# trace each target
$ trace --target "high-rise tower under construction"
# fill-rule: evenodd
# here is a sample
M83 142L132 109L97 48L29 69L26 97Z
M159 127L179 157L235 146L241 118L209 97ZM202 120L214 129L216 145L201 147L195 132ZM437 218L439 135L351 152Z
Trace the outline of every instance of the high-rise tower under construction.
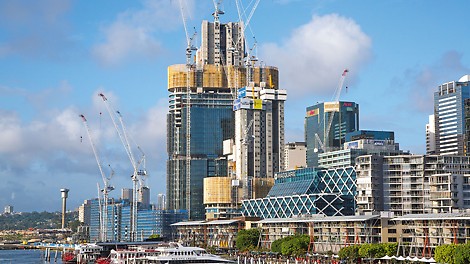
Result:
M220 176L228 176L227 160L223 153L223 141L235 138L235 115L233 109L233 102L237 97L237 90L251 82L258 86L262 82L268 82L277 88L278 84L278 70L273 67L259 67L249 60L251 56L245 52L245 42L243 22L220 23L218 15L222 13L216 10L214 14L214 22L203 21L201 34L202 38L201 47L197 49L195 58L185 64L170 65L168 69L169 110L167 118L167 148L169 158L167 164L167 201L168 209L187 210L191 220L204 219L203 190L203 179L207 177Z

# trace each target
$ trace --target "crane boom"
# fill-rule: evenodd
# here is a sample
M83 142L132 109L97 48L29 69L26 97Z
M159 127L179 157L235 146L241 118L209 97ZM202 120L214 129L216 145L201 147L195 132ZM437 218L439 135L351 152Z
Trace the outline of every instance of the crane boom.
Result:
M108 214L107 215L108 208L108 193L114 189L114 187L110 186L109 182L114 173L115 172L111 169L110 177L106 177L103 171L101 162L94 143L89 126L88 125L87 120L83 114L79 115L82 120L87 131L88 136L95 158L104 184L104 188L100 191L103 193L103 198L104 202L102 205L101 202L100 197L98 197L99 201L100 215L100 237L101 241L105 241L109 238L107 236ZM98 188L99 190L99 183Z
M129 143L129 138L123 122L121 113L118 111L114 111L110 105L107 98L103 93L99 93L99 96L102 98L108 112L118 135L122 143L133 168L133 173L131 177L133 183L132 194L131 212L130 235L130 241L135 241L137 237L137 215L138 199L137 195L138 191L138 182L142 182L138 179L140 178L139 169L141 162L136 162L132 149ZM118 114L121 126L121 130L116 122L114 114Z
M121 141L124 146L129 159L131 163L134 168L136 167L134 157L133 159L132 153L127 150L130 149L127 144L123 134L121 132L118 126L113 113L115 112L109 104L108 101L107 97L102 93L97 94L100 96L105 104L106 108L114 126Z
M346 76L349 71L348 69L344 69L344 70L341 76L338 87L336 89L333 98L333 102L335 102L335 103L339 102L339 98L341 94L342 89ZM329 147L328 138L329 140L329 135L331 128L332 124L336 111L332 111L334 112L331 112L329 120L327 127L327 129L324 136L324 144L327 144Z

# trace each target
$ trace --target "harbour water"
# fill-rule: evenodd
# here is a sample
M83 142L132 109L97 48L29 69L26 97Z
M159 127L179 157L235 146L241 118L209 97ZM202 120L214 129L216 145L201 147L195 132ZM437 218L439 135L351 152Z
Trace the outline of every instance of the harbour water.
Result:
M24 264L50 264L48 263L62 264L60 257L61 253L59 251L58 254L57 261L54 260L55 255L55 251L51 251L51 257L50 261L45 261L44 256L44 250L0 250L0 264L11 264L9 263L15 264L19 263Z

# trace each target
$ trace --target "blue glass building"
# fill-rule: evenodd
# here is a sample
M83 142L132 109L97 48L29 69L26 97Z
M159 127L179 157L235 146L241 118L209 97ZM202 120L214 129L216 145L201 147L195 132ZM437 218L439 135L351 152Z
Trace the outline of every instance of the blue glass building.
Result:
M316 104L307 108L305 120L305 135L307 162L307 167L318 167L318 153L330 151L339 149L345 141L346 134L353 131L359 130L359 105L353 102L346 102L341 101L337 102L326 102Z
M465 75L457 81L454 81L442 84L434 94L434 106L435 128L436 155L468 155L469 139L469 130L470 124L465 123L470 113L465 111L466 105L468 105L470 101L470 75Z
M188 218L187 211L183 210L165 210L143 207L138 209L137 214L137 220L136 237L137 241L142 241L155 234L162 237L171 238L172 234L171 224L183 221ZM108 206L108 222L106 226L106 241L130 241L130 216L131 208L128 200L120 200L115 202L111 200ZM100 234L99 204L98 199L91 200L91 212L89 233L90 241L93 242L101 241Z
M267 197L260 199L243 200L242 205L242 215L248 217L273 218L288 218L298 215L317 214L321 214L329 216L354 215L356 206L355 202L356 186L356 173L353 167L345 167L347 168L323 170L308 168L277 173L275 184L270 191Z

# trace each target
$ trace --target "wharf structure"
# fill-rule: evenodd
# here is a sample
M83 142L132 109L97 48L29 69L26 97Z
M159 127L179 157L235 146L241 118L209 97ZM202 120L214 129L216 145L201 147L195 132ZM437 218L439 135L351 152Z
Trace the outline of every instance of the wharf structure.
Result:
M445 244L458 244L470 242L470 212L465 210L460 212L433 214L422 214L402 216L395 216L389 212L384 212L380 214L341 216L308 215L285 218L266 218L257 221L253 219L242 219L179 222L172 225L175 230L176 238L185 241L199 245L205 245L214 246L225 249L235 249L234 239L239 230L252 228L259 228L261 233L259 243L260 248L270 249L273 242L279 239L294 235L304 234L310 236L311 252L325 253L330 251L336 254L343 247L368 243L399 243L397 255L417 257L432 257L435 247Z

